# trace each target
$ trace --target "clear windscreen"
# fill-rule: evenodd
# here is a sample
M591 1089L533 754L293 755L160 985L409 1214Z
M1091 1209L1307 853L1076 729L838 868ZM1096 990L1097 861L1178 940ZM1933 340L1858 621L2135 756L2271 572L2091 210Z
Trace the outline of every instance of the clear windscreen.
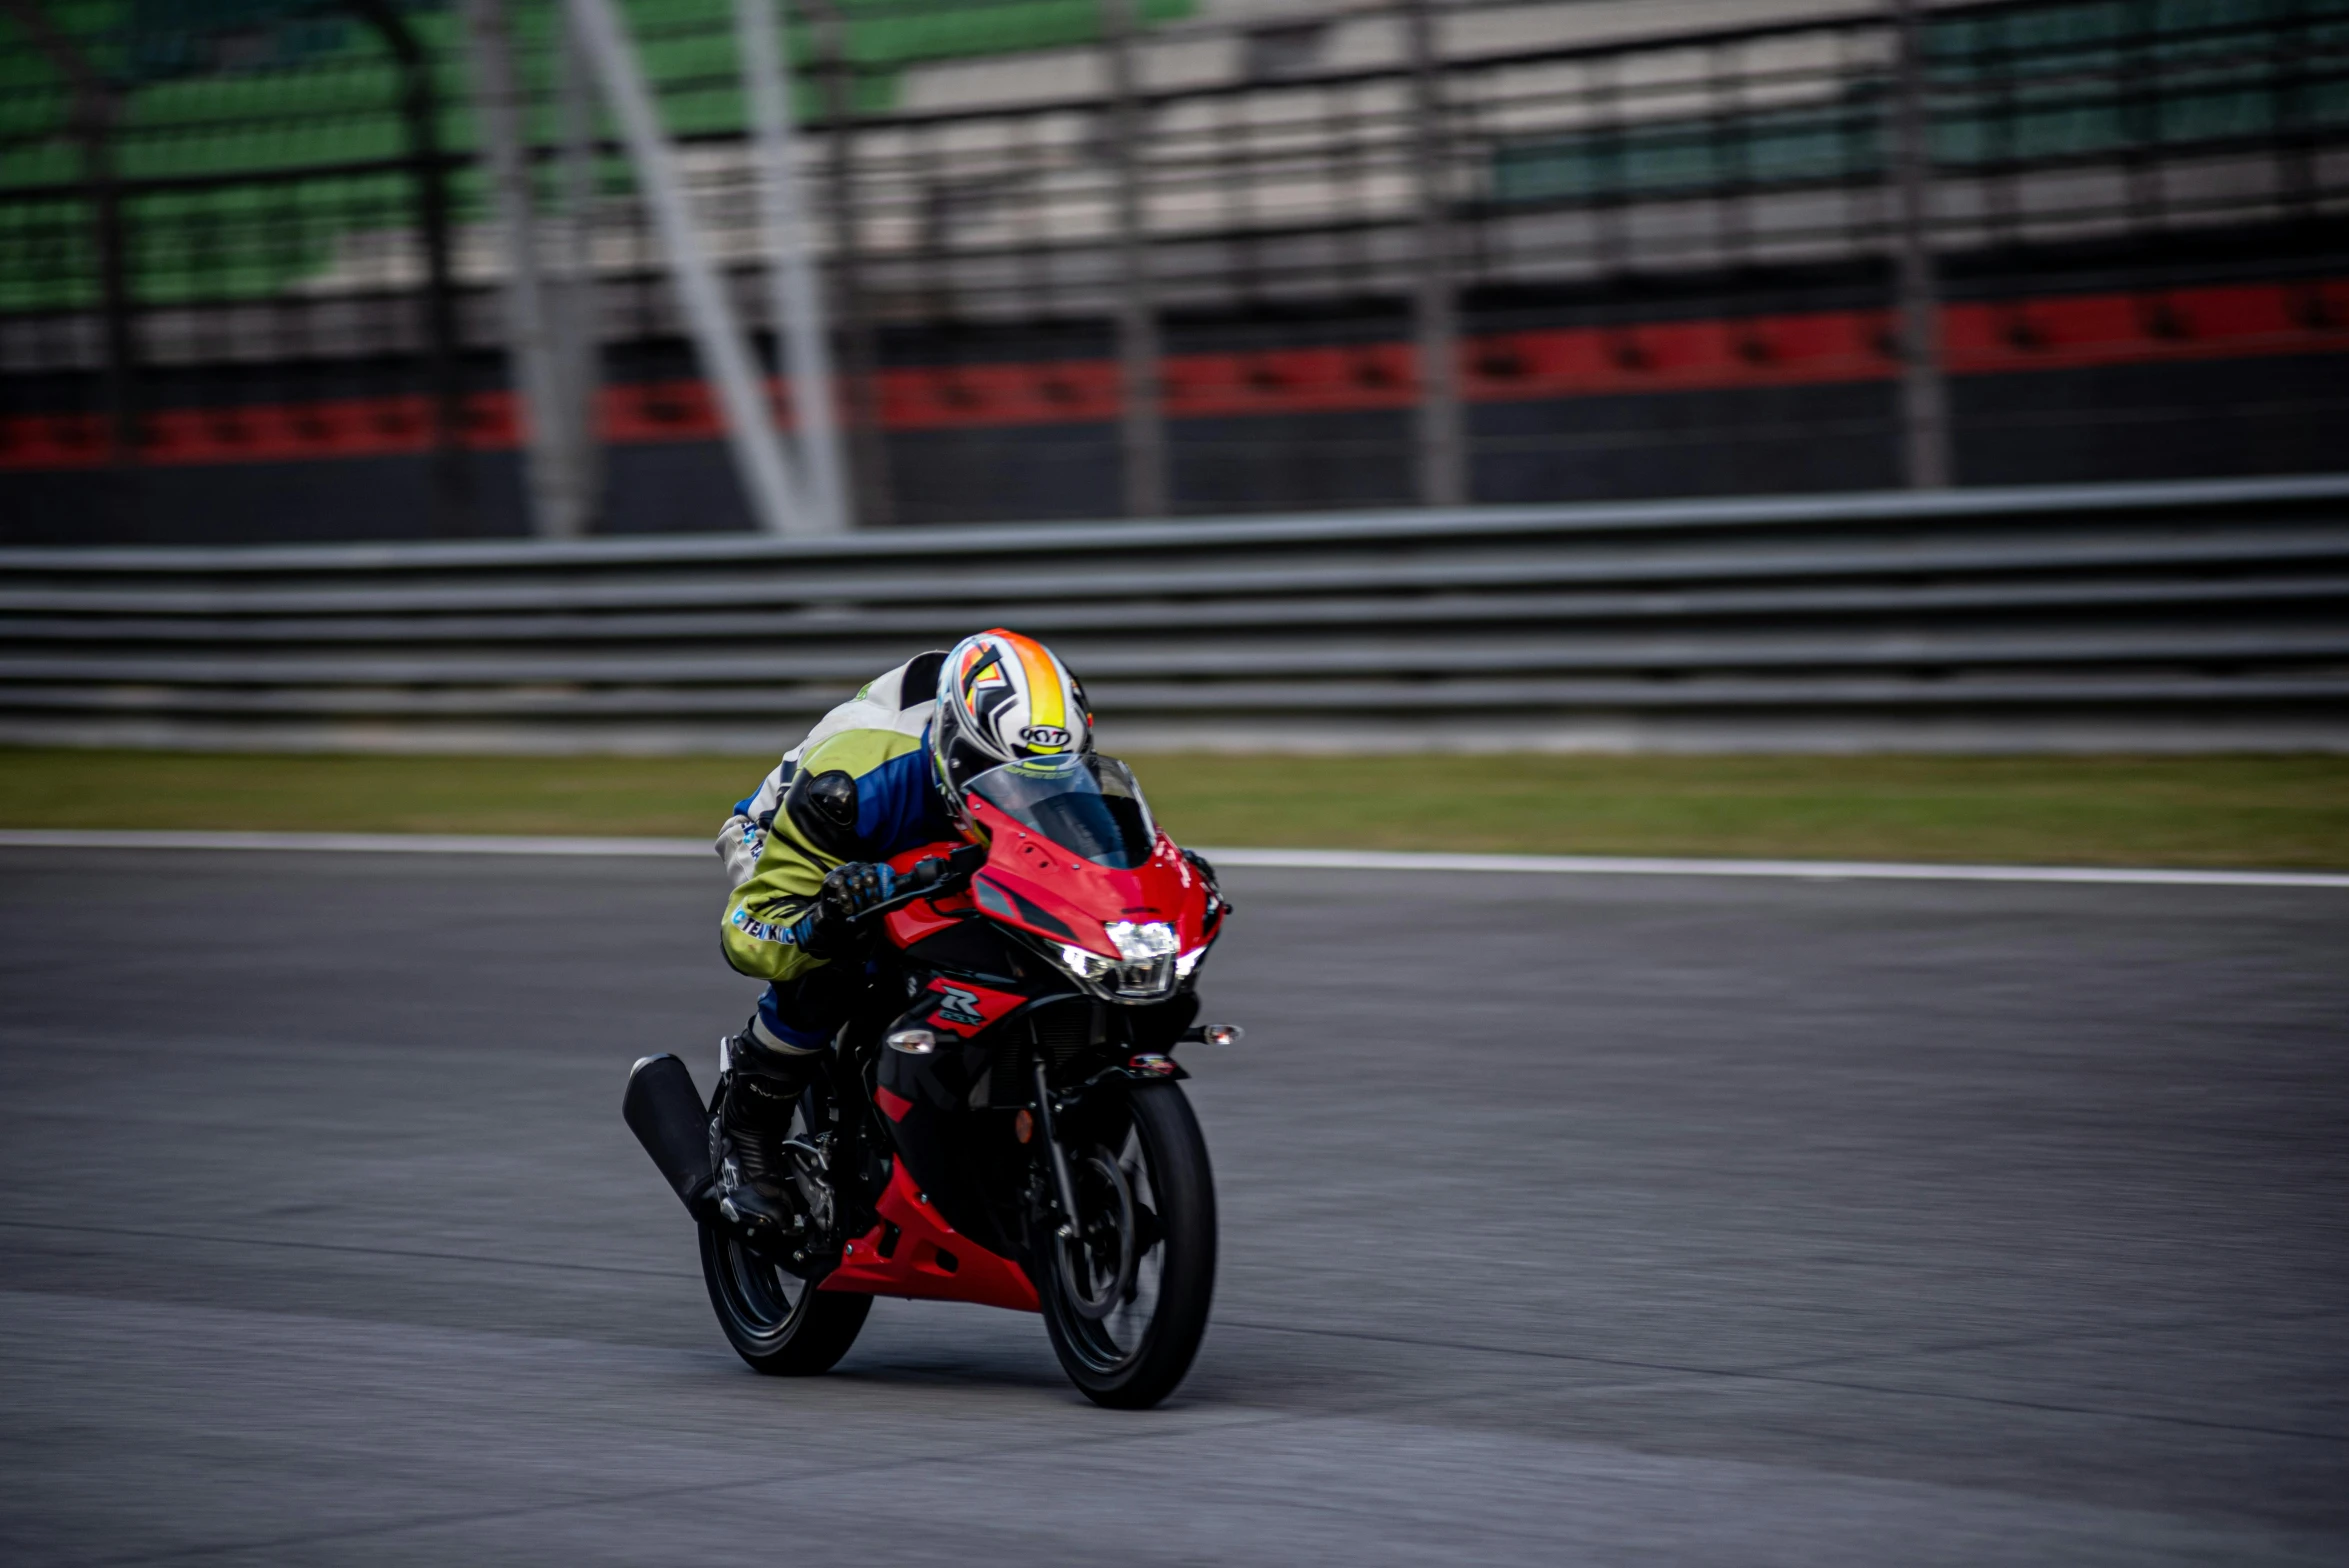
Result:
M1155 828L1137 780L1122 762L1094 754L1037 758L1006 764L980 774L969 783L968 791L1054 844L1095 863L1123 870L1142 865L1154 851Z

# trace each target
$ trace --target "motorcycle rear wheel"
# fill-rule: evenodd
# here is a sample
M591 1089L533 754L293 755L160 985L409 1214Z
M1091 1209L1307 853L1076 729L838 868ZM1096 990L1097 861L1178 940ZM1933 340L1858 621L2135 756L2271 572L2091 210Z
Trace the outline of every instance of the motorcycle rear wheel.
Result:
M1178 1386L1192 1363L1208 1321L1216 1267L1217 1223L1212 1175L1204 1139L1186 1098L1175 1083L1135 1084L1128 1093L1129 1115L1111 1139L1068 1151L1078 1183L1080 1241L1071 1244L1043 1229L1038 1236L1041 1307L1056 1356L1072 1381L1091 1401L1110 1408L1141 1409L1156 1405Z
M704 1278L723 1333L742 1359L758 1373L780 1376L813 1376L829 1371L851 1347L869 1314L873 1298L865 1294L825 1293L787 1273L718 1226L704 1225L699 1232Z

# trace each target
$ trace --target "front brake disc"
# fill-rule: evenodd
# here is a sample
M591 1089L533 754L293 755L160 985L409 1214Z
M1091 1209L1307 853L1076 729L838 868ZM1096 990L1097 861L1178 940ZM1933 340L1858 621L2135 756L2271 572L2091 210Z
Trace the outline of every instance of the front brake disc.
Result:
M1079 1238L1062 1241L1057 1250L1058 1267L1072 1310L1087 1321L1100 1321L1123 1303L1137 1263L1135 1203L1132 1188L1117 1162L1098 1148L1086 1157L1086 1174L1102 1178L1107 1191L1109 1212L1099 1218L1116 1226L1117 1265L1094 1291L1077 1277L1080 1266L1088 1276L1100 1273L1089 1266L1092 1226L1081 1227Z

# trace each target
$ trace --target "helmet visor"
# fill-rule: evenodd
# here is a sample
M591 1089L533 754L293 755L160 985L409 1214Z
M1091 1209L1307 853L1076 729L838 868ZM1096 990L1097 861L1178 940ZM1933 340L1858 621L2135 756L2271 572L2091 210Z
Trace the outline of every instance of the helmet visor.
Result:
M966 791L1054 844L1095 863L1129 870L1146 862L1155 848L1156 830L1138 783L1124 763L1093 753L1027 759L998 766L971 779Z

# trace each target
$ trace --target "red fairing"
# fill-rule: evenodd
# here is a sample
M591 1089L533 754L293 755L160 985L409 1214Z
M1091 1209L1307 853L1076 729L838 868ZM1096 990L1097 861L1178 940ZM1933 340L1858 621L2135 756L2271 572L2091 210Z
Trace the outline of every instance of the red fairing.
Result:
M1208 904L1204 881L1162 830L1149 859L1131 870L1102 866L1052 844L974 794L967 803L973 817L988 834L990 851L986 867L975 880L970 895L989 916L1058 943L1071 944L1113 959L1121 956L1104 931L1106 921L1165 922L1176 930L1180 951L1189 951L1205 942Z
M901 950L953 924L959 911L970 911L973 905L968 891L957 891L935 900L919 900L883 916L889 940ZM902 874L924 859L943 857L964 846L957 842L941 842L899 854L887 862L893 871Z
M1018 1265L958 1234L925 1202L899 1162L876 1209L883 1223L846 1246L841 1265L821 1281L818 1290L968 1302L1030 1312L1041 1310L1034 1286ZM880 1251L889 1226L899 1232L887 1258Z

